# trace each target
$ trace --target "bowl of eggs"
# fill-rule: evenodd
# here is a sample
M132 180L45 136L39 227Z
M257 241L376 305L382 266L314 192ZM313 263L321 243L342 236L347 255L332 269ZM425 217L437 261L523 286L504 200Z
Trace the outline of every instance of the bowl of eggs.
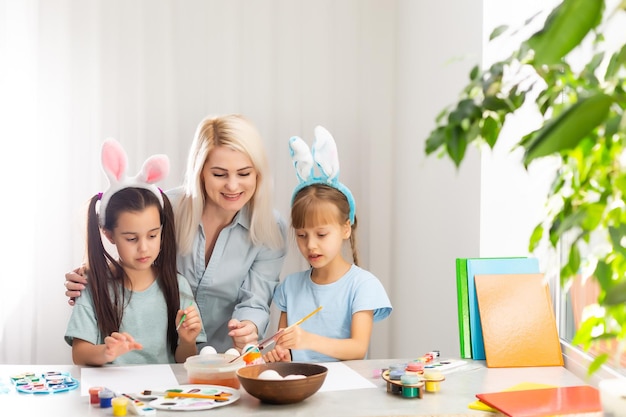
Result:
M236 374L246 392L265 403L274 404L289 404L299 402L316 393L322 385L326 377L328 370L325 366L309 363L287 362L278 362L246 366L237 369Z

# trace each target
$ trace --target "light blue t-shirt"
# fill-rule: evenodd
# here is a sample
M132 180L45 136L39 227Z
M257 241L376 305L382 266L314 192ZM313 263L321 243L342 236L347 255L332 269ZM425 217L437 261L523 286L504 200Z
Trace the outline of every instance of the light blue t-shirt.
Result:
M314 283L311 279L311 269L288 275L277 288L274 297L274 303L283 312L287 312L288 325L293 324L320 306L323 306L320 311L300 325L303 330L334 339L346 339L351 337L352 315L360 311L373 310L373 318L374 322L382 320L391 314L392 306L384 288L379 280L371 273L353 264L349 271L337 281L330 284L322 285ZM292 349L292 360L296 362L322 362L337 361L337 359L309 350L300 350Z
M143 346L143 350L134 350L118 357L112 363L117 364L148 364L175 363L175 359L167 344L167 333L168 317L166 301L156 279L153 284L144 291L133 291L130 300L125 308L119 332L128 332L139 343ZM100 334L97 324L92 295L89 286L76 300L66 331L65 340L71 346L75 337L94 344L103 344L105 335ZM177 275L181 308L185 309L193 299L192 293L188 282L183 276ZM196 343L206 342L206 336L203 329L197 338Z
M275 289L279 282L279 278L286 254L286 247L274 250L264 246L255 245L251 242L249 232L251 222L247 204L237 214L231 223L220 232L208 264L205 268L205 257L206 239L202 224L198 225L191 252L186 255L178 254L177 263L178 271L187 278L200 310L203 321L208 343L221 353L234 346L232 339L228 334L228 321L232 318L252 321L257 327L260 339L265 335L269 322L270 306ZM286 239L286 225L279 214L275 211L275 217L284 239ZM181 189L167 191L174 204L180 196Z

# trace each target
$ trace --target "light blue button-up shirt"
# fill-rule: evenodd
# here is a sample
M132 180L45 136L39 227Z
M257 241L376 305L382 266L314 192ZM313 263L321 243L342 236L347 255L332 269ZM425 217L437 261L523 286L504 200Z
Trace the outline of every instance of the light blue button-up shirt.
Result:
M234 346L233 341L228 335L228 321L232 318L252 321L257 326L259 337L263 337L269 323L270 304L276 287L286 254L286 246L278 250L252 244L249 234L250 219L247 204L235 217L231 223L220 232L208 264L205 268L205 255L206 239L202 224L198 226L191 253L184 256L178 254L177 264L179 272L188 279L203 321L208 343L221 353ZM284 238L286 238L286 224L276 211L275 216Z

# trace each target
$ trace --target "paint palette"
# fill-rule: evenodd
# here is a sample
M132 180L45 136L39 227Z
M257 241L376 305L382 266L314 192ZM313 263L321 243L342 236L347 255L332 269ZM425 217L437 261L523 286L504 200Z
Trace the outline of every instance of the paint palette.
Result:
M69 391L75 389L79 386L79 381L71 376L69 372L50 372L40 373L26 372L24 373L11 376L11 380L17 391L21 393L34 394L51 394Z
M182 385L168 390L178 393L186 397L165 397L165 393L159 393L163 395L157 395L157 399L150 402L150 406L156 409L161 410L190 411L204 410L229 405L237 401L240 397L239 391L230 387L213 385ZM203 396L216 396L220 399L202 398L193 398L192 395Z

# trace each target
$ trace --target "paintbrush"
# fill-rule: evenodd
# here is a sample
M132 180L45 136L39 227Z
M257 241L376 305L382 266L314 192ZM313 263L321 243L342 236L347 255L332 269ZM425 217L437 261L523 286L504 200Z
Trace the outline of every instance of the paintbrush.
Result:
M183 314L182 318L181 316L181 319L176 327L176 331L178 331L180 327L183 323L186 318L186 314ZM191 307L193 305L193 301L190 301L189 306L187 308Z
M295 323L285 328L280 330L275 333L270 337L266 338L256 345L250 348L237 357L228 362L231 363L242 357L250 350L256 348L261 350L268 346L272 343L277 339L279 335L288 330L303 323L303 322L311 317L322 309L322 306L319 307Z
M185 398L190 398L211 399L223 401L228 401L228 397L232 394L223 392L217 395L213 395L196 393L188 393L176 391L175 390L162 392L149 390L144 390L141 395L150 396L162 396L166 398L174 398L178 397Z

